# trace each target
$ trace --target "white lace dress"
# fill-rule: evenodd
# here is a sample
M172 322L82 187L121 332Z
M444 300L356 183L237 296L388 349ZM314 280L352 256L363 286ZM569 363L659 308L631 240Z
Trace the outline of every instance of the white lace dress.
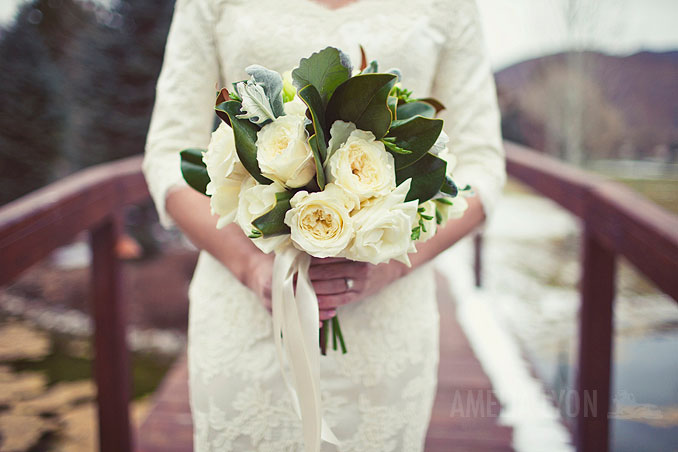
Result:
M172 224L163 206L168 189L182 185L178 150L189 147L206 147L215 122L213 109L216 87L247 78L244 68L255 62L281 72L294 68L300 59L331 44L349 53L355 65L360 63L359 43L363 45L370 59L377 59L383 69L398 67L402 72L404 85L420 97L435 96L445 104L446 133L451 137L450 148L459 158L454 178L473 185L479 191L486 209L490 210L504 182L504 166L494 84L480 31L477 8L472 0L359 0L333 11L310 0L178 0L169 37L147 144L144 170L164 226ZM438 318L432 269L425 265L370 298L338 309L349 352L345 355L330 350L320 361L324 416L341 442L339 447L324 443L322 451L361 452L422 451L436 387L438 355ZM303 450L300 422L294 413L276 360L270 315L251 292L209 254L202 251L190 289L189 354L190 390L196 451L278 452Z

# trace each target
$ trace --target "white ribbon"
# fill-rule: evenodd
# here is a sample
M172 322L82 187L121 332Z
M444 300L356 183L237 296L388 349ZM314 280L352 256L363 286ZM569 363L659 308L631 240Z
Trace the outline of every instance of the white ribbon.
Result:
M319 452L321 440L338 445L338 440L322 417L319 380L319 339L318 330L319 312L317 299L309 277L310 256L298 250L288 243L276 250L273 271L272 298L273 333L279 362L285 383L290 393L295 411L302 421L305 452ZM287 356L293 383L285 370L283 348ZM296 295L293 287L296 274Z

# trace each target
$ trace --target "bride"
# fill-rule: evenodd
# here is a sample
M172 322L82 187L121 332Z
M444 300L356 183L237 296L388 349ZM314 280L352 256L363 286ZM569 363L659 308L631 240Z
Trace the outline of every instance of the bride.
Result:
M434 96L446 105L442 113L452 155L456 158L455 180L472 185L476 196L468 198L468 209L461 219L450 221L432 239L418 246L410 269L398 262L374 265L338 259L314 259L309 273L318 298L321 320L339 314L349 353L333 352L320 357L323 415L340 441L338 446L323 442L322 451L361 452L422 451L437 383L438 347L438 315L431 259L483 223L506 179L495 88L482 38L477 8L473 0L177 0L160 76L143 168L163 226L176 225L202 250L190 288L189 355L190 394L196 451L303 451L301 424L292 406L276 358L270 312L273 256L261 253L235 224L218 231L208 198L187 187L180 172L179 149L206 148L215 125L214 102L217 88L247 78L244 68L255 63L283 73L296 67L300 58L331 45L348 53L356 64L360 61L359 45L384 68L399 67L406 85L418 97Z

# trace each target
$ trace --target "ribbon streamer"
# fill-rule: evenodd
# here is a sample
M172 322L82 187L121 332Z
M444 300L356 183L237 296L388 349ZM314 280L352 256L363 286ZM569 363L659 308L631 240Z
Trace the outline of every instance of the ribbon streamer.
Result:
M321 439L337 446L339 441L322 417L320 393L318 324L319 314L318 302L309 277L310 255L298 250L288 242L276 251L273 270L272 300L273 333L278 358L284 380L291 396L294 408L302 422L305 452L320 452ZM286 373L284 355L287 355L291 377Z

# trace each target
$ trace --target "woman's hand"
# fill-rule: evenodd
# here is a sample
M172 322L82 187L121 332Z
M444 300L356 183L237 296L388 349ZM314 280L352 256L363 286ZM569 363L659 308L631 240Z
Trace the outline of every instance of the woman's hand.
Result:
M272 281L274 254L266 254L259 252L251 254L248 264L249 269L246 273L244 284L252 290L257 296L266 309L272 311ZM329 309L324 309L320 307L319 317L321 321L329 319L336 315L336 311L333 307Z
M317 296L322 319L323 311L330 318L336 316L336 307L361 300L380 291L384 287L407 273L410 268L397 261L376 265L348 260L343 258L313 258L311 264L309 275Z

